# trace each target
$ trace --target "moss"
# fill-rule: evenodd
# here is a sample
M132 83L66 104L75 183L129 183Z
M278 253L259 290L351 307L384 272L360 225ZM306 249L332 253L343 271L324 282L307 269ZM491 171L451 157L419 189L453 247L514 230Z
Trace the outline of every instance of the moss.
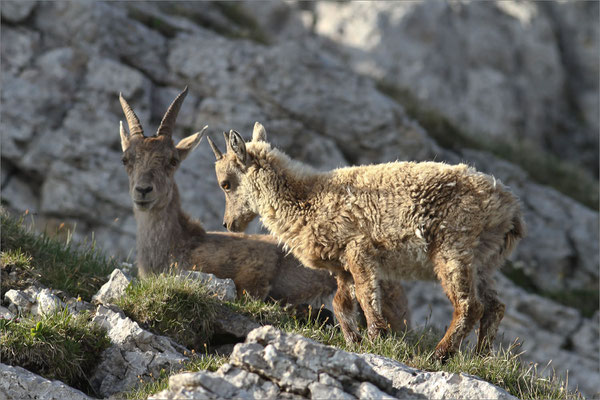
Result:
M89 381L92 372L100 359L100 355L110 344L110 340L102 329L91 323L89 314L80 314L74 317L66 308L48 315L39 317L14 318L10 320L0 319L0 357L3 363L16 366L20 366L49 379L58 379L91 395L92 391Z
M418 122L439 145L447 149L458 150L465 148L470 148L489 152L499 157L518 165L529 174L530 178L539 183L550 186L594 210L599 210L599 199L600 188L597 180L580 167L566 162L525 140L515 142L500 138L492 138L487 135L476 135L461 129L442 114L426 106L409 90L380 80L377 84L378 90L396 101L403 106L407 114Z

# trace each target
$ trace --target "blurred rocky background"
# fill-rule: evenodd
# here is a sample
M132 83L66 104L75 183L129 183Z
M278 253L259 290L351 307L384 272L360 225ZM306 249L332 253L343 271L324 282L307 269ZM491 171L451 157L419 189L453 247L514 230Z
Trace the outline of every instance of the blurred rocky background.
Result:
M506 346L518 338L524 359L544 367L548 364L586 394L598 394L599 370L598 255L599 2L291 2L57 2L1 1L1 197L3 206L16 213L27 211L40 230L90 241L121 259L135 260L135 227L121 155L118 125L124 118L117 98L120 91L129 100L148 134L153 133L172 98L187 84L191 89L179 116L175 135L180 138L208 124L210 134L223 147L220 131L234 129L249 137L254 120L264 123L271 141L293 157L322 169L395 160L428 160L469 163L507 183L522 200L529 232L498 279L501 296L508 305L499 340ZM184 208L211 230L220 230L225 201L214 177L212 151L203 142L177 173ZM414 325L431 324L443 329L450 321L451 307L438 284L407 281Z

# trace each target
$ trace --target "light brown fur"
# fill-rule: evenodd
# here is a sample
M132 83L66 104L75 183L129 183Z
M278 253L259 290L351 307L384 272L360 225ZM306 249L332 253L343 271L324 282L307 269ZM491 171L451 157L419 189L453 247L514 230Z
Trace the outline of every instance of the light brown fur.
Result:
M335 292L336 286L334 278L324 271L315 271L304 267L293 256L282 253L272 237L265 235L247 235L239 233L206 232L198 221L191 220L181 209L179 194L174 175L181 162L203 137L200 133L185 138L175 147L169 129L162 129L163 134L152 137L145 137L135 115L125 100L120 98L133 135L128 135L121 125L121 134L124 164L129 177L130 192L134 205L134 213L137 224L137 266L141 276L163 272L174 266L181 269L194 269L213 274L220 278L231 278L235 283L239 296L244 291L256 298L263 299L269 298L296 305L306 303L319 308ZM171 125L175 122L172 109L177 111L185 95L185 91L174 102L162 121L171 119Z
M292 160L266 142L266 133L261 125L256 123L252 142L245 143L237 132L231 131L228 138L228 151L216 164L216 174L221 185L227 182L225 221L228 228L235 231L245 228L245 223L259 213L263 224L289 248L305 265L334 272L338 278L338 291L334 300L334 309L347 341L354 341L361 337L356 329L354 312L348 300L353 297L352 286L366 317L370 338L386 330L389 321L385 314L390 296L382 293L405 279L438 279L455 309L451 325L436 349L436 356L443 360L450 356L479 320L478 350L487 351L495 335L505 309L493 287L492 273L502 264L525 231L517 198L500 182L463 164L457 165L429 162L399 162L337 169L329 172L317 172Z

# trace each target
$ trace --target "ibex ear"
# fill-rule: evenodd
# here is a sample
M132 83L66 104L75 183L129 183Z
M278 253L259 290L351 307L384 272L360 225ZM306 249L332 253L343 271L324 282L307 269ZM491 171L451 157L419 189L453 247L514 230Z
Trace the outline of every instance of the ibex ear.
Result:
M181 140L176 146L176 147L180 160L184 160L190 152L194 150L198 145L201 141L204 136L206 130L209 126L204 126L201 131L187 137Z
M130 139L129 139L128 135L123 126L122 121L120 121L120 135L121 139L122 151L125 152L129 146L129 143Z
M253 131L252 140L253 142L257 142L262 141L266 142L267 138L266 131L264 127L261 123L257 122L255 122Z
M243 139L239 133L233 130L230 130L228 144L228 151L230 150L234 152L239 161L244 165L246 161L246 156L247 156L245 143Z

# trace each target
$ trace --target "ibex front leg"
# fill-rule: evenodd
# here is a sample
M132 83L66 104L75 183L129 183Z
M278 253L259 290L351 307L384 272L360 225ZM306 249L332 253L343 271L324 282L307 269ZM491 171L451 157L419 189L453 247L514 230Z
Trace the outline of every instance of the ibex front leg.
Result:
M358 312L358 304L355 293L354 284L352 277L348 272L341 272L336 275L337 283L337 290L333 302L334 312L347 344L361 342L361 336L359 332L357 324Z
M356 295L358 301L365 315L366 319L369 337L373 339L383 333L387 332L388 324L383 317L382 310L381 288L377 279L377 269L382 267L369 256L369 250L356 247L349 247L346 254L346 267L351 274L354 280Z

